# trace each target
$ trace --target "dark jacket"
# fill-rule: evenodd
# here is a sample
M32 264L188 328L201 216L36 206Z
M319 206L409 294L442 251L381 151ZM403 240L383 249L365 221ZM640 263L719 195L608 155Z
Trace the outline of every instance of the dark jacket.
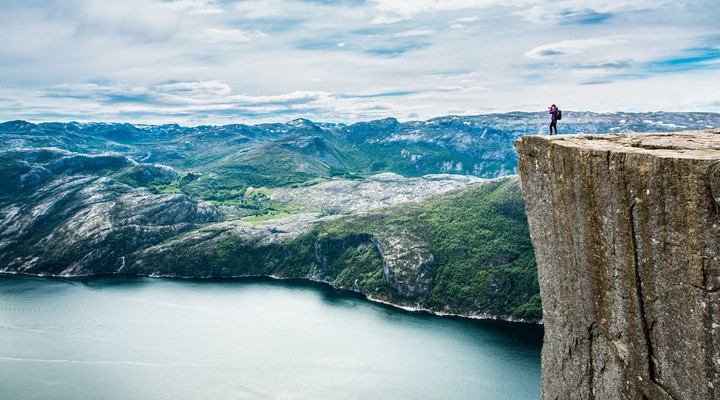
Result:
M550 116L551 114L551 121L553 121L557 120L557 113L558 109L556 108L552 108L549 111Z

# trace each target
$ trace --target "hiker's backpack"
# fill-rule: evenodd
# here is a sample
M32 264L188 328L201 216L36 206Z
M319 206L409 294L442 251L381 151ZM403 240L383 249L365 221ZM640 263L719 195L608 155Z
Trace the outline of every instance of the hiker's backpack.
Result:
M559 120L563 119L562 118L562 111L559 109L557 109L556 115L556 119Z

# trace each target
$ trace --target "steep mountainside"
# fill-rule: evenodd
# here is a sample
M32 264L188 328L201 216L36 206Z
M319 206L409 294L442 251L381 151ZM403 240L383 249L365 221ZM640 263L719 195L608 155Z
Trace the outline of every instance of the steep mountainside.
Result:
M121 182L129 174L139 181L174 178L176 174L171 168L139 164L122 155L80 155L59 150L42 150L17 150L0 153L0 174L4 191L0 196L0 270L46 275L66 275L85 274L91 265L94 273L113 272L121 262L124 254L158 242L167 237L221 219L217 207L209 203L194 201L184 194L155 194L143 187L134 187Z

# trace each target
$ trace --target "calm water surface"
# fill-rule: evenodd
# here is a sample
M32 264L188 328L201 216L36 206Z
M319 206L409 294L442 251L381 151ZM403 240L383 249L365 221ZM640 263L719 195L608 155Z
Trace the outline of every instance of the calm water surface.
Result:
M472 321L417 314L375 304L320 284L258 280L207 282L118 277L86 280L62 280L0 275L0 396L4 399L497 399L539 399L542 327L491 321Z

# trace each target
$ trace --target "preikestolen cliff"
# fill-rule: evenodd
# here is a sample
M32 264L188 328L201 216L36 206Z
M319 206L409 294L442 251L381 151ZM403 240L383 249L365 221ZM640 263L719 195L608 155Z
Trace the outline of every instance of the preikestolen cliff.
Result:
M539 270L545 328L542 362L542 399L714 399L720 396L718 285L720 281L720 232L718 228L718 206L720 202L720 129L669 134L580 135L546 138L528 135L517 142L520 158L520 173Z
M673 137L675 132L720 128L720 113L596 113L565 110L558 138L540 138L547 130L546 113L515 113L444 117L409 122L387 119L349 124L315 122L303 119L268 124L207 126L149 125L106 123L35 123L11 120L0 125L0 271L5 277L36 276L90 284L105 279L141 280L150 277L169 282L188 277L194 285L218 285L219 280L265 277L317 282L367 300L428 314L514 322L519 327L545 324L545 349L543 355L543 398L611 398L621 394L627 398L711 398L712 389L687 392L672 373L676 358L660 358L654 335L661 319L650 303L659 286L641 269L622 273L632 294L605 294L598 272L612 256L580 258L595 237L590 228L616 223L581 201L592 186L598 205L611 199L616 190L602 185L613 177L602 178L595 153L570 154L571 149L610 138L643 137L635 132L658 132L661 137ZM628 356L638 345L646 355L637 377L622 373L624 366L598 360ZM629 296L640 300L633 317L613 317L614 325L606 321L616 303ZM636 261L654 245L632 239L652 228L627 223L627 237L634 244ZM573 337L575 347L594 342L616 349L611 352L574 350L567 360L560 355ZM578 334L572 318L586 301L594 312ZM2 362L39 362L40 358L0 355ZM600 384L620 377L631 384L623 390ZM640 339L624 339L625 325L632 325ZM556 379L545 367L567 372ZM711 362L700 379L718 369ZM694 310L702 307L699 301L683 307ZM33 281L11 281L20 288ZM604 366L611 369L604 375L596 373ZM2 329L21 326L9 321ZM583 272L591 268L592 276L583 278ZM585 169L568 167L577 161ZM704 337L701 328L692 338ZM571 389L576 376L579 390ZM81 362L68 356L73 365Z

